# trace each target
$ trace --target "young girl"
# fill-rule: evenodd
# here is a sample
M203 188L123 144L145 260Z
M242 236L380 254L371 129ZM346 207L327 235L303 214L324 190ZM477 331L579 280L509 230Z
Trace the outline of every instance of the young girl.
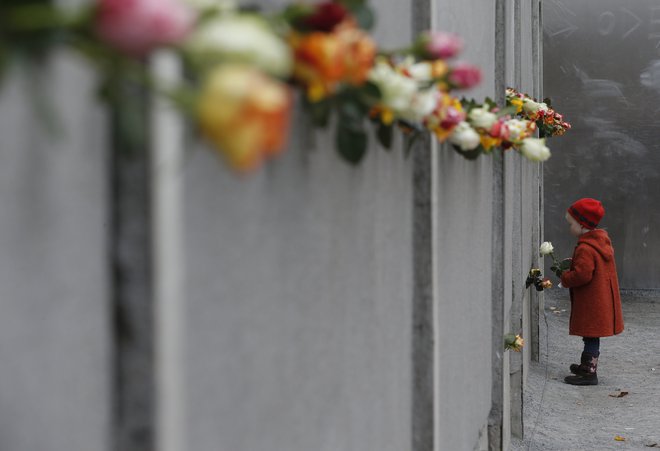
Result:
M570 370L574 375L565 377L565 382L572 385L598 385L597 371L600 343L600 337L612 336L621 333L624 327L619 288L613 249L607 231L596 228L605 212L600 201L589 198L582 198L569 207L566 216L571 234L577 237L578 241L574 251L570 269L561 273L561 284L570 289L571 309L569 335L583 336L584 346L580 364L571 364Z

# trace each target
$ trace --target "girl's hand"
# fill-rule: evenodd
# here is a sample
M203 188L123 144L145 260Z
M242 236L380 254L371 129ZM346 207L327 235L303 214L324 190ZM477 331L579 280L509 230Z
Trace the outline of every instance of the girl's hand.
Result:
M572 263L572 259L571 258L568 258L564 259L556 265L551 266L551 270L555 273L557 277L561 277L561 274L565 271L570 269Z

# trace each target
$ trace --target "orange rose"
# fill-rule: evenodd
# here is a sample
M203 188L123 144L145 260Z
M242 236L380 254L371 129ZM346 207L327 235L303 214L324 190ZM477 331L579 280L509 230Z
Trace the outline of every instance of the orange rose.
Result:
M356 27L351 23L347 21L346 26L338 28L338 37L342 43L345 72L343 79L348 83L354 85L361 85L366 81L368 74L374 63L374 59L376 54L376 46L374 42L368 34Z
M307 88L307 95L313 101L317 101L325 97L336 89L336 85L341 79L344 73L344 57L342 53L342 44L333 33L314 32L306 34L293 33L289 39L294 52L295 63L294 68L294 78Z
M340 83L344 82L355 85L360 85L364 83L372 66L376 51L376 47L372 39L364 32L355 26L352 20L348 19L335 27L333 32L312 31L308 33L292 32L289 39L295 57L294 76L295 80L306 88L308 98L312 101L318 101L334 93Z

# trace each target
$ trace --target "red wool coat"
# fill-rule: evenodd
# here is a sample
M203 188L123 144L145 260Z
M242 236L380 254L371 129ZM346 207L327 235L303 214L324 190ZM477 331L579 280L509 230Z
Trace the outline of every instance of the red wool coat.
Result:
M604 337L619 334L624 330L624 324L614 254L610 239L606 231L597 228L580 236L574 252L570 270L562 272L561 279L562 285L570 289L571 307L569 334L585 337Z

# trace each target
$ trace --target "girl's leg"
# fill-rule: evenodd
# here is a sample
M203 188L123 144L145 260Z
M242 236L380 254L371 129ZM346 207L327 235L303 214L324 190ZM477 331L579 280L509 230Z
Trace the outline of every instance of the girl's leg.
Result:
M583 337L584 347L584 352L592 355L598 357L600 353L599 351L600 345L600 339L597 337Z

